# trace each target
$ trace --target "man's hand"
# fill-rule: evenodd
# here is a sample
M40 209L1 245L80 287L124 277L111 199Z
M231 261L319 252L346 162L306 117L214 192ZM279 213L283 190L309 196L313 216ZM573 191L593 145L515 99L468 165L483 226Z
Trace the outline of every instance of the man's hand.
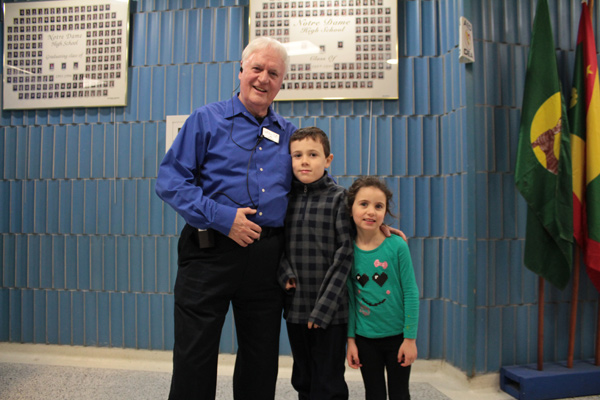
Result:
M256 210L248 207L246 208L241 208L237 209L236 217L230 230L228 236L242 247L246 247L260 237L261 227L252 221L248 220L246 216L256 214Z
M390 237L392 233L403 238L406 243L407 239L405 235L402 231L401 231L395 228L382 224L380 227L380 229L384 234L386 237Z

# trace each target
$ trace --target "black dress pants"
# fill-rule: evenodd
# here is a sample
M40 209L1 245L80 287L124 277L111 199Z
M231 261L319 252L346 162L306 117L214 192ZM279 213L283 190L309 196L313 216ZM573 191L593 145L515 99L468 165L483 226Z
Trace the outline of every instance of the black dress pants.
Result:
M387 374L387 387L390 400L410 400L409 387L409 382L411 367L403 367L397 360L398 352L404 339L403 334L395 336L375 339L366 338L358 335L356 335L355 339L358 350L359 359L362 365L361 369L366 395L366 400L386 400L386 379L384 369Z
M299 400L347 400L349 395L348 388L344 378L345 368L347 333L347 324L331 325L326 329L318 328L308 329L307 324L286 323L293 356L292 385L297 392Z
M279 338L282 314L282 292L276 280L276 272L283 247L284 235L280 233L260 240L244 248L225 236L215 232L215 247L200 250L196 229L186 224L183 230L178 245L178 271L174 290L175 298L174 324L175 336L173 355L173 374L169 399L214 399L216 393L217 367L221 330L231 302L233 310L238 346L233 381L234 399L274 400L279 358Z

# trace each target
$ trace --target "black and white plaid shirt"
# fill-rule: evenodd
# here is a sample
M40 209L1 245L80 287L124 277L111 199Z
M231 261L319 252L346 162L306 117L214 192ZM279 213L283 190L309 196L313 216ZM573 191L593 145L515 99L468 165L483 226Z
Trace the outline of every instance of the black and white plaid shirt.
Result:
M285 222L286 242L285 253L279 268L278 275L279 281L283 288L290 278L296 278L296 289L288 292L284 316L288 322L305 324L311 322L325 329L331 324L348 323L348 305L346 281L352 266L353 256L353 249L350 218L345 207L346 190L335 183L326 172L320 180L306 185L294 178Z

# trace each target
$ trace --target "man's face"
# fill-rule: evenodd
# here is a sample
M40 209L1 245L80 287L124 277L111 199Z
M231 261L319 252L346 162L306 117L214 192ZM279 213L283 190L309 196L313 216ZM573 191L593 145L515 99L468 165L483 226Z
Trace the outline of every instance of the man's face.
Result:
M277 52L267 47L266 49L258 50L251 54L242 64L243 71L239 73L240 85L240 94L239 99L244 105L254 116L263 117L267 114L268 108L278 93L282 84L285 72L285 64Z

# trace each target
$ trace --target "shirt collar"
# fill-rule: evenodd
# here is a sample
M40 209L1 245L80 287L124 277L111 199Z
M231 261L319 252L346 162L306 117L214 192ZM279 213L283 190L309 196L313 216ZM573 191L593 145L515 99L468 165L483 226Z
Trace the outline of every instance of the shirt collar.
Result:
M322 177L316 181L308 184L303 183L294 177L292 182L293 188L297 191L303 192L305 187L307 188L307 191L315 191L326 188L326 187L330 186L333 181L331 177L328 174L326 170Z
M229 119L240 114L248 116L252 115L250 113L239 99L239 92L233 96L231 102L231 106L225 107L225 113L224 118ZM270 122L262 125L268 126L272 123L276 124L279 128L283 129L285 125L285 119L278 114L274 112L271 104L266 115L265 120Z

